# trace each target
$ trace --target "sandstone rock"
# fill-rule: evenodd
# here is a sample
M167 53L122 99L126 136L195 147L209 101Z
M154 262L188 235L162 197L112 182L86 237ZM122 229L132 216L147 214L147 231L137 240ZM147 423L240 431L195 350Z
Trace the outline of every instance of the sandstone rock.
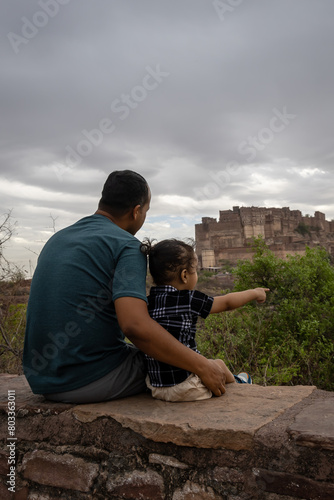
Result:
M289 495L293 497L310 500L333 500L334 496L334 485L324 482L320 482L298 475L280 472L271 471L260 469L254 469L253 473L256 479L259 490L276 493L282 495Z
M200 266L205 268L219 266L221 259L236 263L240 259L250 260L252 253L249 248L249 239L258 234L262 234L271 251L279 258L285 258L287 254L305 254L306 241L309 248L314 248L320 244L331 253L333 244L333 223L325 219L325 214L318 211L313 216L303 217L300 210L292 210L288 207L281 208L269 207L242 207L236 206L231 210L219 210L219 220L211 217L203 217L201 223L195 225L196 252L199 259ZM301 223L318 230L309 232L307 240L300 234L296 230ZM220 179L218 174L217 179L218 186L222 181L225 185L226 179Z
M180 403L172 403L155 400L147 394L143 394L129 398L104 403L96 404L79 405L70 410L75 418L82 422L91 422L98 418L107 416L114 419L124 427L128 427L147 438L157 442L171 442L177 445L216 449L223 448L236 450L251 449L253 445L253 438L258 429L275 419L287 409L299 402L311 394L316 387L310 386L280 387L265 387L254 385L230 384L222 397L203 401Z
M165 497L164 492L164 484L163 480L159 474L151 470L145 472L136 470L132 472L121 476L110 476L106 485L109 493L120 498L138 500L164 500Z
M1 500L12 500L13 496L13 495L4 484L0 483L0 496Z
M25 478L44 485L57 487L87 492L90 488L98 473L98 465L86 462L82 459L68 454L58 456L52 453L39 450L36 450L31 453L26 454L22 464Z
M229 467L215 467L212 474L213 480L222 483L228 482L229 483L243 483L244 481L244 474L237 470Z
M112 402L79 406L50 403L32 394L23 377L0 377L0 433L3 437L0 455L0 500L47 500L83 498L87 500L102 500L106 498L154 500L166 499L203 500L326 500L334 498L332 432L331 426L334 404L334 393L316 390L312 387L265 387L245 385L230 386L223 397L200 402L173 404L154 400L147 394ZM8 433L8 389L16 392L16 420L17 454L17 495L13 497L6 487L7 458L6 437Z
M295 421L288 429L289 434L295 439L297 444L304 446L321 448L325 449L334 450L334 397L328 400L315 402L303 410L296 416Z
M184 463L173 457L169 456L153 453L149 455L149 461L150 463L159 464L163 465L180 469L188 469L189 467L188 465Z
M203 487L198 484L187 481L183 488L177 489L174 493L172 500L224 500L221 496L216 494L211 487L206 487L208 488Z
M6 476L9 471L8 456L9 455L3 452L1 453L0 454L0 475Z

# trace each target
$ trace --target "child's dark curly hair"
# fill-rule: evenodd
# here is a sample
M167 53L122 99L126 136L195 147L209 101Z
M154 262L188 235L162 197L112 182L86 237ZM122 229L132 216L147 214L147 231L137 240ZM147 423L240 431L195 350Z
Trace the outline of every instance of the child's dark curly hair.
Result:
M193 241L186 243L180 240L174 239L166 239L153 245L153 241L146 238L141 245L141 250L149 259L149 270L156 285L165 285L170 283L175 277L179 273L184 269L186 269L190 272L192 272L191 268L196 264L195 245Z

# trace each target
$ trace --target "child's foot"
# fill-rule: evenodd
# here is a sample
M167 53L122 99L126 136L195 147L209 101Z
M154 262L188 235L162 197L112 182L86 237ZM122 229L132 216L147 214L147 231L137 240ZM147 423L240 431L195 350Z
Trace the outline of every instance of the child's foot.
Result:
M243 383L252 384L252 380L250 375L249 374L245 372L242 372L237 375L234 375L235 381L238 383Z

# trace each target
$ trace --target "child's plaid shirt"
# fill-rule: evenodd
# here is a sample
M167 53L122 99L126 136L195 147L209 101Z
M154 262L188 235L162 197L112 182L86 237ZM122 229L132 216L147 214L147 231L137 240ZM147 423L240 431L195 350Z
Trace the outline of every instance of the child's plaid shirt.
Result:
M208 296L201 292L194 290L178 290L170 285L151 287L148 299L148 310L151 317L155 320L183 344L195 351L198 352L195 339L196 329L196 323L199 316L206 318L210 312L213 302L213 298ZM184 381L191 373L176 367L158 361L146 355L148 363L148 371L151 385L157 387L167 387L176 385Z

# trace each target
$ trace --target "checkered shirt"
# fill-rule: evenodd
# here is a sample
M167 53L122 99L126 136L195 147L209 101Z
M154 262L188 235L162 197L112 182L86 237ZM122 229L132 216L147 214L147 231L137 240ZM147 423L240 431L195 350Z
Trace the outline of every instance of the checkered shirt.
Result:
M213 302L213 298L208 296L201 292L194 290L178 290L170 285L151 287L148 299L148 310L151 317L155 320L177 339L183 344L195 351L198 352L195 339L196 329L196 323L199 316L206 318L210 312ZM157 387L169 387L183 382L191 373L178 368L158 361L146 355L148 363L148 371L151 385Z

